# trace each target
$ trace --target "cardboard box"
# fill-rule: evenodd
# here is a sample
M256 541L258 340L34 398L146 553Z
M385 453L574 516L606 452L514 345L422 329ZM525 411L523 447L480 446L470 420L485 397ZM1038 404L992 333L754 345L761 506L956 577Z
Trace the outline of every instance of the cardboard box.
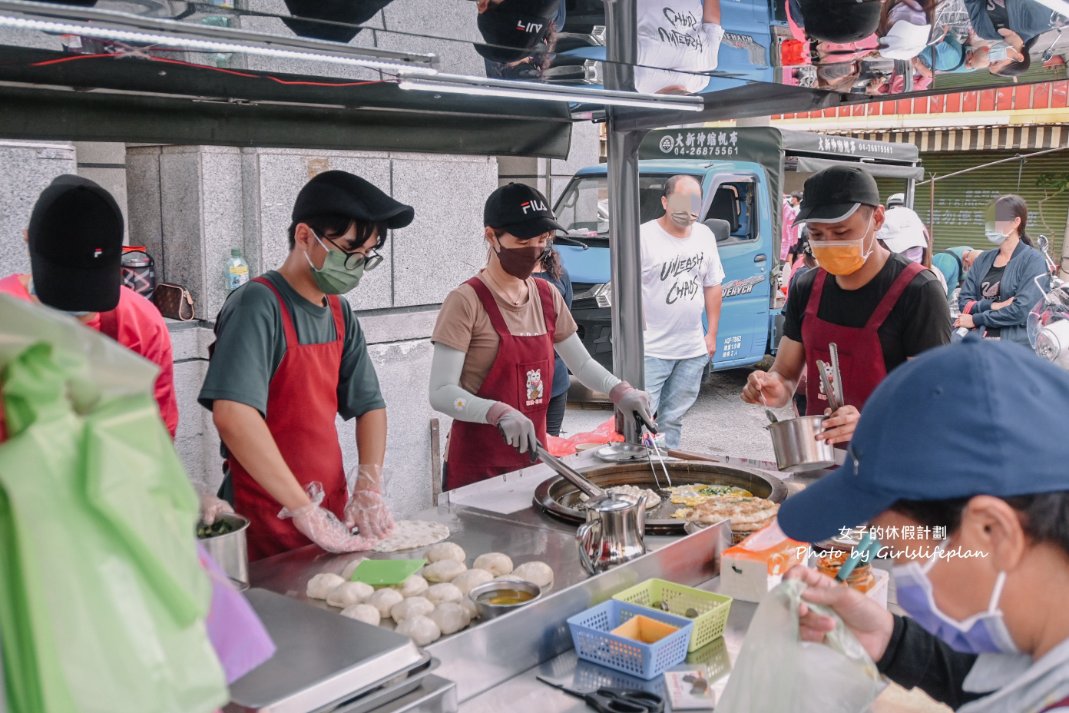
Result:
M770 527L755 533L724 552L721 561L719 593L744 601L757 602L770 590L780 583L784 574L793 566L805 563L808 551L807 544L786 538L776 527Z

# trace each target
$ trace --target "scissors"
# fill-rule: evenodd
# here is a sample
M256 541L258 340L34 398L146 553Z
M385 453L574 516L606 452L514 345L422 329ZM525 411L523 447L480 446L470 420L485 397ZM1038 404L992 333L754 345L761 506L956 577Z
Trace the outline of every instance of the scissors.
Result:
M641 690L611 687L601 687L591 692L583 692L566 687L539 675L539 680L568 694L583 699L589 707L601 713L664 713L664 702L661 696Z

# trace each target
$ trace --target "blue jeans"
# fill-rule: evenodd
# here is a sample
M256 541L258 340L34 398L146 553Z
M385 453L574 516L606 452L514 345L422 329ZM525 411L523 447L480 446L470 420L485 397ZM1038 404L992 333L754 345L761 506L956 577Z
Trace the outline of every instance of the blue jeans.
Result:
M657 420L659 431L665 434L665 443L670 448L678 448L680 444L683 417L696 401L705 369L709 362L709 355L679 360L670 360L647 356L644 363L645 387L651 399L651 409L658 414Z

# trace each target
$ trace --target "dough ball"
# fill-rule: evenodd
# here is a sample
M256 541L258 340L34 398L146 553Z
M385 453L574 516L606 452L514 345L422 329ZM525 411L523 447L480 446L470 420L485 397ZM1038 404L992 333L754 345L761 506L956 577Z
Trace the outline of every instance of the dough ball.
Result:
M470 621L478 618L479 614L477 607L470 597L466 596L458 603L468 613Z
M437 606L429 617L437 624L443 635L449 635L461 630L468 626L471 620L471 616L461 604L456 602L446 602Z
M441 637L442 633L438 625L430 617L423 615L417 615L398 623L395 632L408 636L419 646L426 646Z
M351 580L353 574L356 568L363 562L365 558L356 558L345 566L345 567L342 571L341 576L347 581Z
M449 582L467 569L463 563L455 560L442 560L429 565L422 570L422 575L427 581L432 583Z
M314 576L308 581L306 592L307 597L313 599L326 599L328 594L334 589L345 582L345 578L333 573L322 573Z
M493 552L480 555L473 564L473 568L487 570L495 577L510 574L513 570L513 563L510 557L502 553Z
M425 598L420 596L409 598L393 606L390 611L391 618L399 624L410 617L425 616L431 613L434 609L435 605Z
M403 597L408 597L419 596L423 594L427 591L429 585L426 579L419 575L411 575L402 582L398 589Z
M385 588L377 591L368 599L366 603L376 608L382 618L386 618L390 616L392 607L404 601L403 595L398 591L393 589Z
M331 590L326 597L326 601L329 606L344 608L363 603L373 595L374 589L372 586L362 582L346 582Z
M439 605L446 602L456 602L463 598L464 594L458 587L451 583L438 583L430 586L425 596L430 601L435 605Z
M369 624L373 626L378 626L381 620L381 616L379 610L374 606L367 604L357 604L341 610L341 615L350 618Z
M554 582L554 573L551 567L545 563L540 561L534 561L522 564L514 569L511 573L513 577L526 581L531 582L543 588L549 587Z
M465 597L474 588L493 580L494 576L491 572L481 569L471 569L462 573L452 580L451 584L455 585Z
M443 542L430 546L427 550L425 555L427 560L432 563L444 560L453 560L462 563L466 562L466 552L458 545L451 542Z

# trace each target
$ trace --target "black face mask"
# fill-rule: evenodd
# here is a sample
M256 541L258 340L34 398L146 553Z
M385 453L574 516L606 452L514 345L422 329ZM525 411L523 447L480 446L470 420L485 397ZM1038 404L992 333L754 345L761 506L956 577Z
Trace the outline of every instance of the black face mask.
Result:
M508 274L524 281L531 275L546 251L545 247L533 246L528 246L516 248L504 248L498 240L499 250L495 252L503 270Z

